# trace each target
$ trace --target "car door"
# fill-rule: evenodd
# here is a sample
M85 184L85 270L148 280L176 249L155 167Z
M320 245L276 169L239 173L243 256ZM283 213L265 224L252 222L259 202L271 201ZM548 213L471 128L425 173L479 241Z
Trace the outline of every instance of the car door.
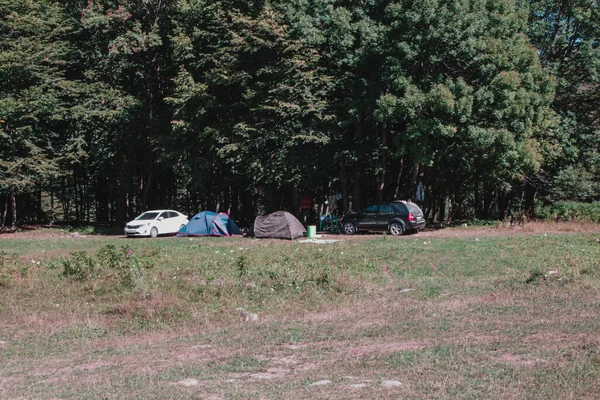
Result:
M169 233L177 232L179 229L181 224L178 218L177 219L178 215L177 213L173 211L169 211L168 214L168 225Z
M359 215L357 223L358 223L358 229L361 230L377 229L377 217L378 205L372 205L368 207Z
M172 218L172 226L173 232L177 232L181 227L181 226L186 224L185 217L181 214L177 212L173 211L171 211Z
M387 230L389 221L393 218L395 214L393 208L388 204L383 204L379 206L377 218L377 230Z
M165 211L161 213L157 219L156 223L159 234L164 234L170 232L169 229L169 213Z

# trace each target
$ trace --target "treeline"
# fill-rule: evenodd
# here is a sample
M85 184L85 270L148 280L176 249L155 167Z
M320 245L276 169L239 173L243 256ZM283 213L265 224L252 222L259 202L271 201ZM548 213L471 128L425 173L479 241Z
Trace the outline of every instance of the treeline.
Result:
M301 197L313 200L313 212L328 195L340 195L339 212L381 200L412 198L421 202L430 221L458 218L502 218L515 212L534 213L534 204L564 200L591 201L600 199L600 0L591 0L177 0L0 0L0 207L3 226L34 222L82 221L120 223L148 208L174 208L190 214L205 209L226 211L243 224L259 214L282 208L299 213ZM425 198L414 198L419 185Z

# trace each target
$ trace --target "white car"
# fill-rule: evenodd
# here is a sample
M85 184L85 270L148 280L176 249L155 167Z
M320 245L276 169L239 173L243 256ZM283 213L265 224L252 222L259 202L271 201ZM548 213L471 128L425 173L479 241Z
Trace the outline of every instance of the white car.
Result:
M184 215L176 211L170 210L153 210L145 212L133 220L127 223L124 229L124 232L127 237L142 236L148 236L154 238L160 235L172 234L177 232L178 230L189 222L188 218Z

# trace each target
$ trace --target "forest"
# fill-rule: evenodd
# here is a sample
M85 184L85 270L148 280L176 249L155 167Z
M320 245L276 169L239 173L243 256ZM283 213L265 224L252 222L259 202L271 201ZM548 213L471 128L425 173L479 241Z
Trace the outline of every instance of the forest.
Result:
M265 213L282 209L301 214L300 199L310 202L309 219L318 214L326 197L338 195L340 213L375 202L402 199L419 200L429 221L449 221L463 218L502 219L515 214L534 216L538 207L563 201L587 204L600 201L600 0L0 0L0 213L2 229L37 223L80 222L117 225L150 208L173 208L191 215L205 209L227 212L242 225Z

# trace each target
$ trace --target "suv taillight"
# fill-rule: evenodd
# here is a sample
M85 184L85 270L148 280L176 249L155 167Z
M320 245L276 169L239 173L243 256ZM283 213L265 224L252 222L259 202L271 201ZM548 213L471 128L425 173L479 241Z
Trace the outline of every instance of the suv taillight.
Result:
M414 215L411 213L409 213L408 216L408 220L411 221L415 221Z

